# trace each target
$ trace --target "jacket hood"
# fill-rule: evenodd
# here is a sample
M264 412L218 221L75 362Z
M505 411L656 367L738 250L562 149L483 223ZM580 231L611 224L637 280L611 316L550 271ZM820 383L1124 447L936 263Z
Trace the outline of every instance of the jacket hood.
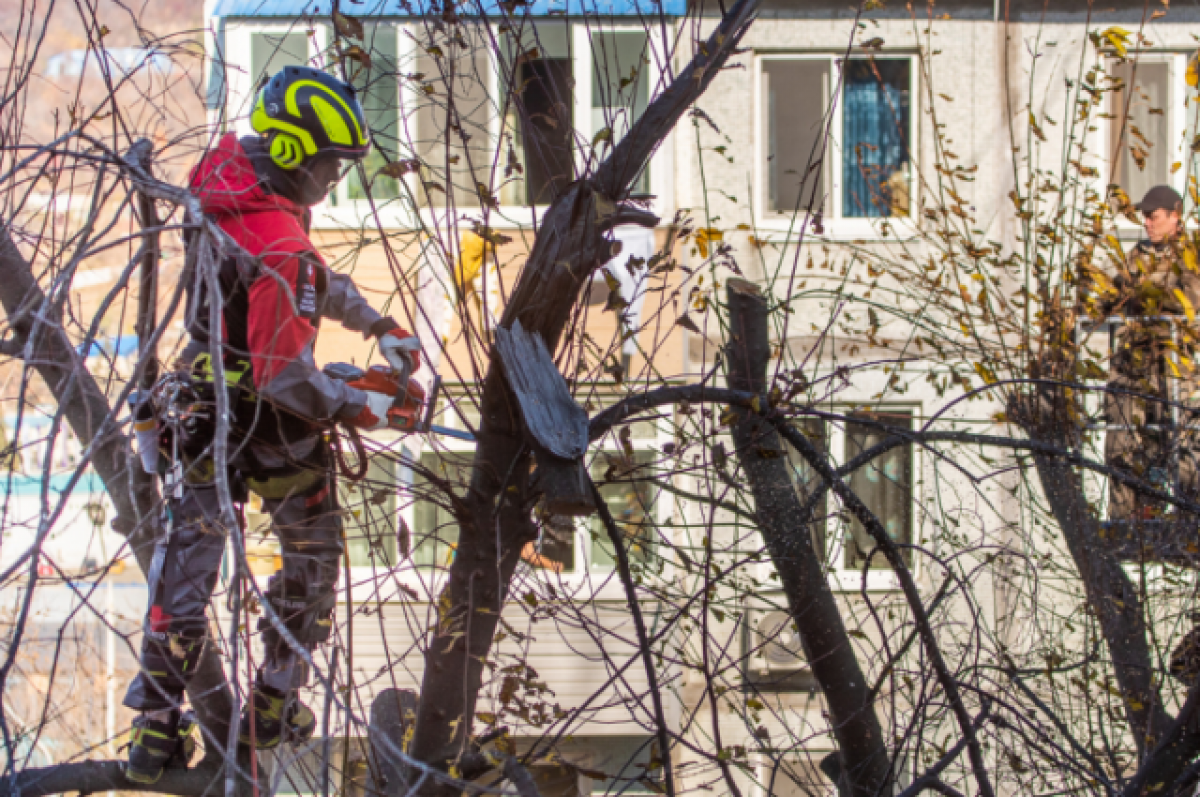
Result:
M214 148L206 152L192 172L189 183L190 190L198 197L204 213L217 217L260 212L285 212L300 218L306 213L304 208L284 197L267 191L243 145L235 133L228 133L222 137Z

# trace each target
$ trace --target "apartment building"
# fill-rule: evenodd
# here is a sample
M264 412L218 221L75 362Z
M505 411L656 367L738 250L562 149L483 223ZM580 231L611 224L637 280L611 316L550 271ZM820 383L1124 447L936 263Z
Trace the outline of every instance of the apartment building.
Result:
M884 254L899 245L919 251L929 231L931 176L949 152L975 175L959 189L981 234L1008 247L1018 242L1008 197L1030 110L1064 119L1070 81L1091 47L1089 32L1114 25L1144 31L1138 63L1112 63L1130 98L1130 125L1106 109L1084 133L1098 186L1117 183L1135 200L1151 185L1170 182L1186 195L1196 129L1185 74L1200 28L1200 14L1186 9L1144 16L1143 6L1125 2L1101 9L1078 2L957 2L926 7L870 2L864 10L825 0L769 0L732 62L634 180L635 190L663 221L655 231L619 230L625 251L612 272L618 287L598 278L586 300L584 328L626 376L693 382L711 370L722 338L719 319L701 304L669 300L677 276L638 278L627 261L649 258L688 226L725 245L716 280L739 270L793 309L777 339L781 369L805 368L810 383L848 373L815 406L847 421L815 420L804 430L842 464L879 441L879 431L854 414L914 429L933 419L954 428L991 431L1001 404L990 395L949 409L936 383L946 364L912 344L905 321L886 318L874 336L843 332L828 320L839 312L866 313L871 289L854 281L855 253ZM330 259L419 332L451 400L439 407L439 420L464 432L478 428L470 368L553 194L618 140L716 24L716 7L690 8L681 0L538 0L521 8L519 27L499 5L452 33L436 13L414 1L341 7L363 21L364 58L350 57L379 150L314 213L314 236ZM531 689L513 732L531 745L565 712L577 711L559 748L565 762L534 767L543 795L654 793L644 776L653 748L644 672L636 665L630 622L608 547L594 521L565 526L530 552L513 594L527 604L514 613L494 660ZM365 488L347 487L350 592L337 667L352 673L361 715L380 687L420 688L423 643L454 536L450 512L424 495L414 462L459 484L473 445L447 438L428 442L382 438ZM750 757L737 774L745 794L833 794L817 765L834 747L797 639L781 613L783 597L765 588L747 597L740 616L713 620L749 693L773 707L764 735L794 741ZM215 129L246 132L255 86L284 63L335 61L328 4L298 0L207 0L208 106ZM907 446L852 474L849 481L899 542L937 545L944 513L958 513L967 537L1004 545L1024 518L1007 475L974 486L928 451ZM898 583L863 532L829 505L818 541L868 671L875 667L878 641L861 596L898 604ZM686 667L663 665L671 722L691 722L699 740L716 727L728 744L763 749L737 709L708 707L702 685ZM617 514L632 530L693 516L697 509L648 481L604 488ZM1020 636L1016 599L1001 584L979 583L979 609L1002 635ZM625 444L648 463L675 444L671 415L635 425ZM371 354L354 335L325 331L318 359L366 361ZM462 265L484 218L488 233L508 238L473 272ZM592 410L613 401L625 388L599 378L576 386ZM349 759L364 762L360 728L344 718L333 725ZM694 237L672 246L683 265L710 267L708 247ZM601 310L618 291L642 327L626 340L616 315ZM1062 126L1044 128L1047 143L1031 157L1052 160L1064 147ZM724 518L728 542L754 548L754 537ZM492 712L506 679L497 677L480 704ZM305 793L302 777L280 773L282 790ZM723 789L698 770L685 783ZM650 534L631 550L636 562L654 542ZM932 588L931 575L913 562L922 587ZM1139 235L1131 224L1115 231L1125 241ZM813 477L796 461L797 485ZM686 309L697 328L673 322ZM683 773L693 753L675 752ZM608 470L601 450L592 472ZM558 610L576 621L549 623ZM524 117L510 100L522 91Z

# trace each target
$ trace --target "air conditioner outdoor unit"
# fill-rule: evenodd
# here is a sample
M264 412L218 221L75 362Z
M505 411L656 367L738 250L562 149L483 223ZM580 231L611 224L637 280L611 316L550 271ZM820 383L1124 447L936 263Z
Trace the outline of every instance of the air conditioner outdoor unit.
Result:
M746 659L746 678L763 686L775 682L782 688L809 688L812 675L806 659L799 634L788 612L782 609L770 607L756 608L752 606L747 608Z

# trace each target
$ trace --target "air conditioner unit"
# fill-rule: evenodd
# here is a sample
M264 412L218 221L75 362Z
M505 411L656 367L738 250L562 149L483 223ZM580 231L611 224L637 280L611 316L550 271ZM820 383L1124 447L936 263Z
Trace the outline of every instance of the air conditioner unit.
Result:
M746 613L745 656L746 680L761 688L773 688L783 690L808 690L815 687L815 681L807 661L799 634L788 612L782 608L749 606Z

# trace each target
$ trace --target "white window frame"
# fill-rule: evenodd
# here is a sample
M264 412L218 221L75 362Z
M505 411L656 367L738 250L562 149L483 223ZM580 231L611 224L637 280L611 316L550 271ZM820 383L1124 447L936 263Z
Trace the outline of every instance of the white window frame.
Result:
M831 489L826 496L828 515L825 522L825 558L827 580L831 589L838 592L879 591L895 591L901 589L898 578L892 568L868 570L864 577L861 568L848 569L844 566L845 544L838 517L841 512L841 503ZM921 532L921 496L923 481L923 452L919 446L909 444L911 460L911 492L909 497L912 541L919 544ZM848 463L846 447L847 439L845 422L822 419L830 464L835 470ZM873 407L873 411L881 413L908 413L911 417L914 430L918 428L923 419L921 405L914 403L891 403ZM759 564L759 578L765 582L771 581L769 574L777 570L768 557ZM833 407L830 411L848 416L866 401ZM913 554L910 570L915 577L920 569L920 557ZM758 544L766 546L760 537Z
M576 577L579 584L591 591L593 599L612 600L624 600L625 593L615 566L610 570L599 570L594 567L592 559L591 517L581 519L576 528L577 560ZM654 424L655 436L630 439L634 452L649 451L660 456L664 445L672 441L671 418L642 421L632 418L630 424L650 422ZM651 512L656 529L661 529L672 514L673 496L657 486L653 488L656 493ZM616 452L621 450L617 435L620 427L616 427L591 447L584 460L589 463L594 455L599 455L603 452ZM674 564L669 556L664 563L663 579L674 578ZM673 408L663 406L660 411L673 414ZM613 401L605 403L615 403L622 397L614 396ZM662 476L661 472L656 469L653 475Z
M773 792L769 789L770 783L770 771L774 764L771 756L765 753L755 753L753 757L755 782L751 791L755 797L772 797ZM808 746L799 748L782 755L793 758L808 757L812 759L815 765L819 760L830 753L835 752L836 748L831 735L827 734L829 748ZM826 779L824 783L826 796L835 797L838 792L836 784ZM747 740L746 749L752 749L762 744L762 739L752 738ZM785 712L791 715L799 713L796 709ZM800 724L794 720L789 725ZM795 732L789 727L788 733ZM817 773L821 774L818 767Z
M752 201L756 226L767 241L779 241L797 237L803 228L806 236L835 241L897 239L911 238L917 234L917 215L920 203L919 181L920 161L919 121L921 114L920 74L918 55L910 50L886 51L878 53L877 58L891 60L908 59L910 66L909 146L910 164L909 186L910 214L906 217L849 218L841 215L843 199L842 156L844 125L841 70L844 57L829 51L760 51L755 54L752 78L754 118L754 190ZM813 231L808 213L803 210L794 217L767 212L763 204L767 179L765 163L766 135L763 123L762 64L770 61L827 61L830 65L830 98L835 118L829 126L829 137L825 147L824 164L830 186L822 218L825 233L819 236ZM867 60L855 55L849 60Z
M240 137L256 135L249 122L255 95L249 60L253 35L303 33L308 41L308 56L310 63L324 52L329 44L329 28L325 23L313 26L314 36L308 36L309 27L297 20L288 22L241 21L228 23L225 34L228 65L226 78L227 84L226 116L230 130ZM346 187L344 182L333 189L341 194L337 205L325 201L312 208L313 229L359 228L369 220L369 205L364 201L349 201L346 197ZM393 202L380 210L380 220L386 228L414 228L410 214L402 210L403 203ZM385 19L378 24L391 24Z
M227 23L225 38L228 57L226 113L230 127L240 136L253 135L249 120L253 99L249 61L252 34L308 33L308 26L299 22L239 21ZM590 38L591 32L644 32L644 27L634 24L606 24L596 28L593 20L570 21L571 58L575 85L573 103L576 169L582 168L587 161L584 142L590 143L596 131L591 129L591 85L593 62ZM379 221L387 229L442 231L455 228L447 208L420 208L414 213L406 202L392 202L380 210ZM313 208L313 229L355 229L372 222L368 202L347 200L345 184L334 189L340 192L338 205L325 202ZM663 218L674 205L672 132L654 154L648 166L653 197L648 210ZM499 230L527 229L539 224L549 205L505 205L489 215L489 226ZM653 100L665 86L670 55L664 51L661 38L649 33L649 100ZM418 91L411 81L401 81L398 87L401 139L410 141ZM399 63L411 63L416 54L416 43L407 32L416 22L382 19L376 23L396 26ZM309 37L309 60L323 53L329 44L329 26L323 23L315 26L315 37ZM489 95L495 102L499 89L499 67L497 53L489 49ZM503 119L495 112L491 121L492 139L489 143L494 159L503 131ZM404 177L410 191L415 189L412 176ZM498 24L492 23L492 34L499 37ZM402 151L404 158L413 155Z
M1189 172L1188 159L1200 160L1200 156L1189 153L1189 142L1185 140L1188 114L1195 112L1195 108L1185 106L1189 94L1185 78L1187 62L1192 52L1169 49L1150 49L1137 54L1137 62L1168 63L1169 107L1163 109L1166 114L1170 148L1165 155L1168 159L1168 183L1183 196L1185 208L1189 202L1186 182ZM1112 128L1115 119L1093 118L1097 128L1095 133L1099 148L1099 170L1103 178L1100 188L1112 183L1115 170ZM1117 216L1115 224L1119 238L1138 241L1146 236L1141 224L1134 224L1122 216ZM1106 94L1101 113L1116 115L1119 109L1114 107L1114 96L1111 92ZM1114 53L1105 52L1106 70L1115 62ZM1182 167L1173 174L1169 171L1170 162L1181 161ZM1129 196L1135 205L1142 197Z
M561 573L535 568L523 562L520 566L527 584L534 586L552 585L559 594L567 593L583 599L606 600L624 600L625 594L616 571L593 571L589 517L575 524L575 570ZM371 435L372 440L384 446L400 460L397 465L397 513L410 530L415 531L415 504L410 495L415 476L409 463L418 461L422 453L429 451L473 454L476 443L446 436L435 436L429 442L386 432ZM385 598L395 589L387 583L393 580L412 588L423 598L434 599L446 582L446 569L414 565L411 559L399 555L395 568L367 565L350 566L354 601L369 600L382 589ZM671 441L670 424L660 419L655 422L655 436L632 440L635 451L661 452L664 444ZM652 510L656 524L660 525L672 515L671 500L660 491ZM466 430L466 426L456 412L447 409L438 413L436 422L453 429ZM621 450L613 432L590 448L588 459L597 452ZM662 578L673 578L673 564L668 561ZM450 395L463 402L462 394L451 389Z

